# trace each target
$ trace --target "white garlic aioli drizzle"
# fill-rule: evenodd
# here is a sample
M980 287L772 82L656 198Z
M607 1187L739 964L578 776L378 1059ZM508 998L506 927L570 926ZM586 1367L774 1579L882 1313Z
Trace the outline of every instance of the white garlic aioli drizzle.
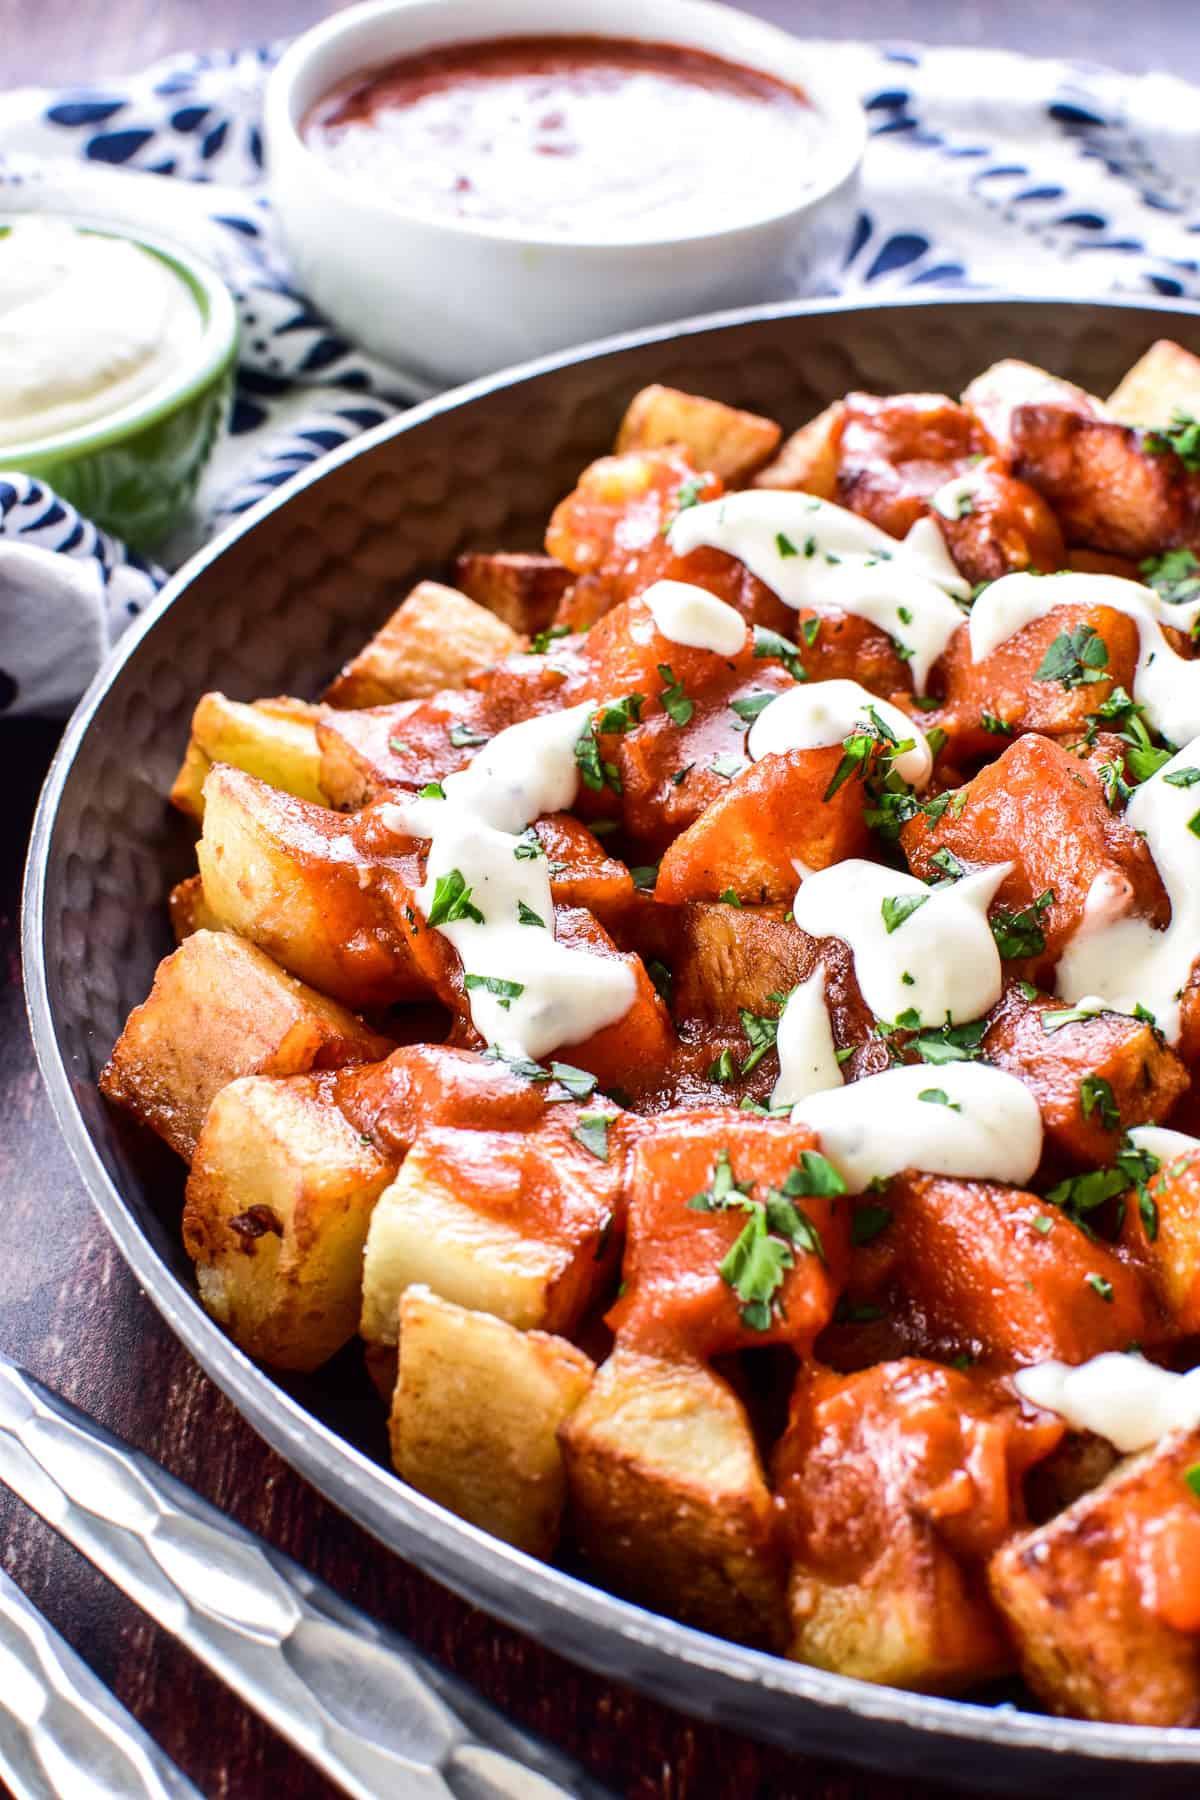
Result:
M942 484L929 498L928 503L931 509L947 520L956 521L970 514L973 509L974 498L978 487L979 470L972 468Z
M747 737L747 749L751 760L757 761L769 754L832 747L854 732L870 729L869 707L894 734L898 742L912 741L914 747L893 758L892 766L902 779L918 790L926 787L933 769L933 757L923 730L899 708L873 695L854 680L838 678L787 688L767 704L755 720Z
M797 926L814 937L836 936L846 942L853 954L855 973L864 1001L878 1019L892 1020L909 1009L915 1009L927 1026L976 1020L998 1002L1002 989L1001 959L986 916L988 907L1013 864L995 864L942 887L931 888L914 876L859 859L850 859L810 875L800 886L792 909ZM889 931L883 902L919 898L921 903Z
M818 964L816 971L790 993L778 1021L776 1044L780 1071L771 1096L771 1107L791 1106L808 1096L842 1086L843 1078L836 1056L831 1025L825 999L825 974L823 965Z
M1191 1156L1200 1150L1200 1140L1185 1133L1164 1127L1151 1125L1134 1127L1127 1134L1135 1148L1157 1158L1161 1165L1165 1165L1183 1156Z
M827 501L795 491L745 490L680 510L667 533L672 550L681 555L703 546L733 555L790 607L818 612L839 611L863 618L889 634L908 653L916 693L923 694L929 671L964 620L952 596L967 599L971 587L957 572L935 520L923 518L904 541L896 540L862 517Z
M735 608L696 584L667 580L652 583L641 596L649 608L659 634L681 646L706 650L725 657L735 656L744 649L748 633L746 621Z
M1200 661L1185 660L1169 645L1161 626L1169 623L1185 633L1200 614L1200 600L1172 606L1151 588L1115 576L1067 571L1050 577L1019 573L1007 575L985 587L973 606L969 627L972 659L976 664L1029 624L1064 606L1106 606L1133 619L1138 627L1139 652L1131 696L1142 706L1151 725L1172 743L1181 743L1200 734Z
M983 1063L958 1062L935 1066L899 1066L831 1090L807 1096L794 1107L791 1118L818 1133L821 1148L854 1193L863 1191L875 1178L886 1179L908 1168L965 1179L993 1180L1022 1187L1032 1178L1042 1155L1042 1123L1036 1099L1019 1078Z
M1200 839L1189 825L1200 813L1200 785L1174 786L1168 778L1182 771L1200 768L1200 737L1195 738L1134 791L1123 815L1130 826L1144 836L1171 903L1170 924L1158 931L1147 920L1127 916L1113 917L1111 907L1086 908L1084 920L1062 954L1056 973L1056 993L1072 1003L1080 996L1101 996L1112 1011L1132 1012L1139 1003L1149 1010L1169 1043L1178 1042L1181 1029L1180 997L1200 945Z
M1182 1375L1152 1364L1135 1353L1107 1352L1074 1367L1052 1359L1018 1371L1013 1379L1019 1394L1029 1403L1059 1415L1072 1430L1093 1432L1107 1439L1122 1455L1146 1449L1172 1429L1200 1426L1200 1367Z
M489 1044L540 1060L562 1045L578 1043L626 1015L637 993L634 973L625 961L556 942L548 862L543 854L517 857L524 829L545 814L569 810L576 798L578 777L574 748L594 708L589 704L523 721L495 735L467 768L443 780L444 799L421 798L381 808L384 822L401 833L431 839L424 884L415 899L427 918L433 906L438 878L459 870L483 922L466 917L436 926L458 952L465 973L510 983L520 991L508 994L473 985L466 992L472 1023ZM539 921L522 923L523 911Z

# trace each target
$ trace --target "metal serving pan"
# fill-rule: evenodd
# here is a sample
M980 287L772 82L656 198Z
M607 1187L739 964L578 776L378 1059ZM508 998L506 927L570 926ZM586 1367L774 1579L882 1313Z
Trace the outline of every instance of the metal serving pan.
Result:
M679 385L798 424L844 391L958 390L991 360L1015 354L1104 392L1154 338L1169 333L1200 353L1200 314L1147 303L975 299L890 305L806 304L745 310L622 338L491 377L424 404L345 448L254 511L179 571L82 700L49 774L35 824L25 889L24 958L35 1046L58 1119L101 1217L165 1320L255 1428L324 1494L392 1549L459 1593L565 1655L683 1710L809 1752L976 1787L1065 1791L1066 1782L1085 1781L1092 1796L1197 1793L1200 1733L1063 1722L1015 1709L913 1696L789 1663L688 1629L524 1556L403 1486L371 1453L370 1407L345 1400L358 1381L352 1348L329 1375L279 1383L243 1355L202 1312L179 1234L180 1166L102 1105L95 1078L130 1008L147 994L157 960L172 947L165 906L168 886L194 868L188 832L165 804L197 695L215 686L235 697L315 693L422 575L440 573L459 549L536 546L549 511L587 461L608 447L628 397L650 380Z

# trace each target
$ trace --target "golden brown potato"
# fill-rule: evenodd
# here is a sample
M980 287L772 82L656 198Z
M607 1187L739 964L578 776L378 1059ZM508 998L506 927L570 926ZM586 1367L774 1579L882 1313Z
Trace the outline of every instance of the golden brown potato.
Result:
M286 697L244 703L232 701L217 691L202 696L195 709L188 748L170 795L172 803L199 823L204 819L203 787L212 764L223 763L243 770L277 788L318 804L326 801L319 782L319 757L316 738L317 706Z
M607 1249L611 1222L620 1200L622 1175L620 1163L600 1164L570 1138L574 1109L557 1107L550 1125L537 1132L431 1129L417 1137L397 1177L376 1207L366 1246L361 1334L369 1344L397 1341L400 1297L412 1284L426 1285L448 1302L492 1314L518 1328L567 1332L577 1323L612 1266Z
M354 1334L360 1308L363 1245L372 1208L396 1170L343 1117L325 1094L325 1077L310 1075L283 1080L249 1077L229 1084L216 1098L199 1139L188 1184L183 1224L185 1246L196 1264L200 1296L208 1311L247 1353L277 1368L303 1371L319 1367Z
M1200 1724L1200 1499L1194 1482L1200 1479L1200 1432L1176 1432L1146 1454L1119 1465L1108 1480L1047 1523L1001 1548L988 1567L991 1591L1011 1630L1026 1682L1052 1711L1070 1716L1147 1726L1195 1726Z
M1110 417L1124 424L1149 428L1165 428L1171 424L1175 411L1200 417L1200 358L1171 340L1161 339L1152 345L1129 370L1108 399L1107 408Z
M1015 408L1011 420L1014 473L1039 492L1056 512L1067 542L1139 560L1197 538L1200 512L1200 473L1188 469L1174 452L1155 452L1135 429L1107 419L1093 419L1054 405L1028 405Z
M525 640L493 613L454 588L427 579L418 584L364 648L343 669L324 695L326 703L338 709L361 709L407 699L427 697L444 689L462 687L470 674L522 649Z
M566 1340L539 1331L521 1332L492 1315L454 1305L421 1286L408 1288L401 1298L398 1374L390 1420L390 1442L396 1471L412 1486L458 1515L536 1557L550 1558L558 1540L566 1487L558 1431L585 1396L594 1372L590 1359Z
M257 944L301 979L352 1006L369 1007L423 995L428 987L414 967L408 937L390 899L376 860L363 855L356 835L363 822L280 793L241 771L219 765L207 777L204 830L197 850L206 902L223 924Z
M782 428L775 422L704 397L654 383L636 393L623 418L614 447L617 455L677 445L687 450L696 468L718 475L729 486L740 485L777 450Z
M827 500L834 500L837 490L838 450L845 402L836 401L786 439L772 460L754 476L750 486L758 488L801 490Z
M791 1557L789 1654L799 1660L869 1681L935 1692L954 1691L1007 1668L1012 1656L987 1596L982 1570L988 1554L1025 1520L1020 1487L1027 1468L1054 1447L1062 1429L1045 1415L1028 1420L1011 1394L972 1374L906 1358L845 1376L810 1367L801 1372L793 1398L788 1428L775 1454L775 1484Z
M1186 1151L1178 1155L1167 1154L1141 1194L1129 1196L1122 1227L1122 1240L1139 1266L1143 1268L1176 1335L1191 1337L1200 1334L1200 1155Z
M220 931L226 928L206 902L201 878L198 874L175 884L168 897L168 909L173 931L177 944L182 944L187 937L200 930Z
M970 383L961 396L963 404L978 417L1002 456L1012 456L1012 415L1015 408L1029 404L1049 404L1077 412L1085 417L1104 418L1106 410L1102 402L1074 384L1018 359L1008 358L991 365Z
M784 1642L783 1580L771 1500L746 1412L728 1384L701 1363L664 1360L617 1347L562 1430L569 1489L569 1524L577 1544L602 1580L627 1597L698 1627L743 1642L777 1648Z
M455 562L455 580L459 589L523 636L531 637L551 625L560 602L572 580L571 572L555 559L540 553L514 552L462 553Z
M187 1161L213 1099L222 1088L239 1077L257 1074L282 1076L384 1059L393 1046L349 1012L280 968L262 950L232 934L198 930L159 965L149 998L132 1012L100 1078L101 1091L152 1128Z
M786 993L814 970L818 956L817 943L783 920L783 909L738 908L727 904L698 901L685 903L679 910L676 939L670 961L673 975L672 1002L677 1015L694 1017L706 1023L737 1026L740 1007L760 1014L769 1009L772 993Z

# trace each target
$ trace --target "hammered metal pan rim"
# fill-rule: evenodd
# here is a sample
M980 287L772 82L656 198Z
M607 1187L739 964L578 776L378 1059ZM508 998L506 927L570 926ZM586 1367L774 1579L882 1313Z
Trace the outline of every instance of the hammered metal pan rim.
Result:
M91 684L72 716L46 778L31 834L23 891L22 946L26 999L37 1060L55 1116L93 1204L128 1265L170 1328L248 1421L286 1460L392 1552L411 1557L437 1580L577 1662L655 1693L655 1684L637 1658L671 1662L721 1682L727 1723L740 1688L766 1689L819 1709L899 1732L993 1749L1154 1768L1200 1768L1200 1730L1099 1724L905 1692L802 1665L718 1639L644 1609L512 1548L419 1495L304 1408L228 1340L181 1281L162 1263L103 1164L74 1095L72 1073L59 1048L45 962L45 885L59 802L94 715L134 652L196 575L268 515L342 463L437 416L538 376L619 352L711 331L794 317L997 305L1126 310L1200 319L1200 310L1138 295L1103 300L985 295L903 297L866 306L855 300L817 300L734 309L613 337L499 372L437 396L363 434L271 494L194 556L174 575ZM756 1734L787 1745L788 1733L756 1719L744 1722ZM555 1629L529 1619L531 1601ZM871 1760L865 1737L861 1760Z

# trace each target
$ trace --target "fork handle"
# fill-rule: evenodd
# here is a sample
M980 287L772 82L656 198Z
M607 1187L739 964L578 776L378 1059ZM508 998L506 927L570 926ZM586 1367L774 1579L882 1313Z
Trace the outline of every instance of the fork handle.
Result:
M605 1792L566 1756L515 1726L395 1633L371 1620L327 1586L9 1361L0 1356L0 1478L347 1794L370 1800L606 1800Z

